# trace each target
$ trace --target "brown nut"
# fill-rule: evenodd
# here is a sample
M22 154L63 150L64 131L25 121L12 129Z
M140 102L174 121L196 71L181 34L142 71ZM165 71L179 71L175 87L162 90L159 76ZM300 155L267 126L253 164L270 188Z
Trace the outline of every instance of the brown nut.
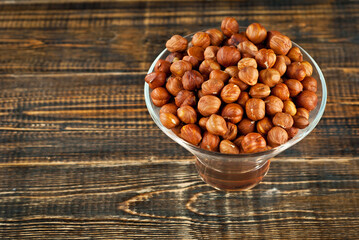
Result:
M252 86L256 84L258 80L258 71L256 68L249 66L251 67L246 67L242 69L238 72L238 76L240 80L247 84Z
M243 135L239 137L234 140L233 142L240 150L241 152L241 143L243 139L245 136Z
M228 42L227 42L229 46L233 46L237 47L239 43L244 41L248 41L248 39L245 34L244 32L240 33L236 33L231 36L228 40Z
M209 78L210 79L215 79L220 80L224 82L225 82L230 78L229 74L221 70L216 70L218 69L214 70L210 73Z
M297 110L295 105L292 101L288 100L284 101L284 103L283 112L286 113L290 114L292 116L296 115Z
M239 69L235 66L230 66L224 69L226 70L223 70L231 76L229 77L238 77L238 75Z
M182 60L189 62L192 66L192 68L197 68L198 64L199 64L199 60L196 58L192 56L187 56L189 55L185 56L184 56Z
M284 100L288 100L290 96L290 93L288 88L286 84L282 83L278 83L278 84L274 86L271 90L272 95L273 95L279 98L284 101Z
M170 113L174 115L177 115L177 110L178 108L174 102L170 102L172 103L168 103L162 106L160 110L160 114L163 113Z
M182 79L180 77L176 77L170 76L172 77L169 77L166 84L166 88L170 94L171 93L173 96L177 96L177 95L180 91L184 89L182 83Z
M303 91L303 86L300 81L299 81L295 79L289 79L285 81L284 84L287 85L290 95L290 97L296 97L299 93Z
M291 61L287 56L283 55L277 55L277 59L281 59L284 60L284 61L286 65L287 66L291 64Z
M147 74L145 78L146 83L148 84L151 89L155 89L155 88L163 86L166 80L166 74L163 72L154 72Z
M187 124L192 123L196 123L197 121L197 115L196 111L193 107L186 105L187 106L183 106L177 109L177 115L179 119L183 122Z
M271 121L268 117L264 117L262 120L258 121L256 126L257 132L263 135L266 135L271 128L273 128L273 125Z
M277 112L279 113L276 113L272 120L273 125L281 127L285 129L288 129L292 127L294 122L293 119L293 118L290 114L281 112Z
M192 38L192 42L194 46L202 47L204 49L210 45L210 37L207 33L203 32L198 32L194 34Z
M274 69L278 70L278 71L280 74L280 76L283 76L285 73L287 69L287 66L283 57L279 58L278 56L275 63L273 66Z
M152 101L155 106L160 107L166 104L170 100L171 96L166 89L162 87L158 87L158 88L153 89L150 95L151 95L151 97Z
M249 133L254 132L254 131L256 127L256 122L251 120L247 118L243 118L245 119L241 120L237 126L238 128L238 132L244 135L248 134Z
M216 114L212 114L206 123L206 127L207 131L215 135L219 135L221 136L225 135L227 131L228 131L226 122L224 118L223 117Z
M245 105L248 99L250 99L248 92L241 92L241 93L237 101L237 102L240 106L245 107Z
M248 41L244 41L240 43L239 43L237 47L240 52L243 58L244 57L255 57L258 52L258 50L257 46L252 43L253 42Z
M305 90L300 94L299 94L296 100L296 104L300 107L303 107L309 111L312 111L316 107L318 102L318 98L316 94L314 92L306 90Z
M222 46L218 51L216 56L217 58L217 62L223 66L226 67L232 66L237 64L241 57L239 50L234 47L226 46Z
M171 52L179 52L184 51L187 49L188 43L187 39L183 38L184 37L177 35L173 35L166 43L166 48Z
M180 135L181 138L190 143L194 145L198 145L202 139L201 132L200 128L195 124L187 124L181 128Z
M293 118L294 122L293 126L297 128L302 129L306 128L309 124L309 120L304 117L298 116L294 116Z
M185 106L185 105L194 106L196 105L196 99L195 94L191 91L185 90L181 90L177 95L175 98L175 102L178 107Z
M288 56L292 62L302 62L303 60L303 56L299 48L297 47L292 47L287 54L287 58Z
M179 125L180 121L179 120L174 114L170 113L160 113L160 120L163 126L164 126L169 129L173 128Z
M223 19L221 25L221 29L224 35L228 37L229 37L234 34L239 32L239 27L238 22L234 19L236 18L231 17L227 17Z
M307 61L302 61L301 63L304 67L305 68L306 76L311 76L313 72L313 68L311 64Z
M259 50L255 57L255 59L259 66L266 69L271 68L272 68L276 61L276 55L272 49L267 49L263 48Z
M230 103L230 104L225 105L223 109L222 110L221 114L224 119L232 123L236 124L240 122L242 120L244 111L243 112L243 108L238 104L234 103Z
M293 127L291 127L291 128L287 130L289 140L290 139L292 139L296 134L297 136L297 134L299 130L299 128Z
M278 126L274 127L268 132L267 138L268 144L272 147L276 147L281 145L288 141L288 135L287 131L280 127L276 127Z
M173 52L167 56L165 60L171 63L175 62L176 61L181 60L183 58L183 54L179 52Z
M308 90L313 92L317 92L317 82L315 78L308 76L310 77L305 77L301 82L302 85L304 90Z
M240 88L236 85L232 83L229 83L225 86L224 86L222 90L220 95L222 100L226 103L231 103L237 101L239 96L241 92Z
M205 95L199 99L198 106L197 108L201 115L205 116L209 116L215 113L217 113L221 105L221 101L218 97L211 95Z
M223 81L215 79L210 79L204 82L203 83L201 87L202 91L202 94L207 95L215 95L219 94L222 89L224 86L224 85Z
M223 41L224 37L223 33L220 30L216 29L210 29L205 32L209 35L210 39L210 45L217 46L221 45L222 41Z
M297 111L296 116L303 117L307 119L309 119L309 111L307 109L303 108L298 108Z
M268 96L265 100L265 110L267 114L271 116L274 115L279 112L282 112L284 105L281 99L275 96L271 95L272 96Z
M228 140L222 140L220 143L219 149L221 153L228 154L239 154L240 152L239 148L232 142Z
M204 81L203 77L198 71L194 70L188 70L190 71L186 71L183 76L182 79L183 88L187 90L192 90L199 89Z
M230 122L227 122L227 129L228 129L225 135L223 135L223 139L226 139L231 141L235 139L237 136L237 126L234 124Z
M217 46L209 46L205 49L204 54L204 59L210 59L212 60L217 61L217 53L219 49L219 47Z
M265 103L262 99L254 98L250 98L246 103L245 109L248 118L255 121L263 119L265 115Z
M204 130L206 130L206 124L209 118L210 117L202 117L199 121L199 123L198 123L200 127Z
M271 89L266 85L261 83L257 83L257 84L251 87L249 93L250 96L254 98L265 98L270 95L271 91Z
M220 70L221 68L219 64L215 61L210 59L206 59L200 64L199 69L199 71L205 76L209 76L210 72L211 72L216 69Z
M203 136L202 141L200 145L200 148L210 151L218 152L220 140L219 136L212 134L207 131L203 134Z
M183 60L180 60L173 63L172 64L170 68L171 73L175 76L177 76L182 77L186 71L188 71L192 69L192 64L188 62Z
M167 75L171 74L170 73L170 69L171 63L163 59L159 59L156 64L154 68L154 71L157 72L159 72L157 71L163 72Z
M251 41L256 44L263 42L266 39L267 35L267 31L261 24L257 23L253 23L249 25L246 30L246 35L250 41Z
M233 77L229 79L228 83L231 83L236 85L242 90L240 91L244 91L250 86L248 85L242 81L238 79L240 78L237 77Z
M277 54L282 55L287 55L287 54L292 47L292 43L290 39L286 36L281 34L271 34L271 36L268 36L268 44L271 49Z
M198 46L194 46L189 48L188 48L187 52L188 56L192 56L196 58L199 61L203 61L204 59L204 48Z
M265 69L260 71L259 74L259 80L263 83L269 86L269 87L273 87L280 82L281 77L279 71L273 68L268 68L270 69Z
M264 138L258 133L248 133L243 139L241 142L241 146L245 154L246 153L253 153L263 151L266 147L266 142Z
M257 63L255 59L253 58L243 58L238 62L237 67L238 65L238 70L242 70L243 68L251 66L252 67L257 68Z
M294 79L296 79L300 81L304 79L306 75L305 67L299 62L293 62L289 65L288 65L286 74L289 78Z

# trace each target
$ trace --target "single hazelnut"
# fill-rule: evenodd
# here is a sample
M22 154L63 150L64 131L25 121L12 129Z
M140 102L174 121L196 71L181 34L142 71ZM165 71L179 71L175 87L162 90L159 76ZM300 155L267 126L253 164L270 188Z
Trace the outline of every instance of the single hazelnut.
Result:
M192 69L192 64L188 62L183 60L180 60L173 63L172 64L170 68L170 70L174 76L177 76L182 77L186 71L188 71Z
M273 125L281 127L285 129L288 129L292 127L294 122L293 119L293 118L290 114L281 112L277 112L279 113L276 113L272 120Z
M197 95L198 99L199 99L204 96L205 96L202 92L202 91L200 88L197 92Z
M224 35L228 37L229 37L234 34L239 32L239 27L238 22L234 19L236 18L231 17L227 17L223 19L221 25L221 29Z
M192 68L197 68L197 67L199 64L199 60L196 58L195 57L186 55L187 56L184 56L182 60L189 62L192 66Z
M226 122L224 118L223 117L216 114L212 114L206 123L206 127L207 131L215 135L217 135L221 136L225 135L227 131L228 131Z
M196 99L195 94L191 91L185 90L181 90L177 95L175 98L175 102L178 107L185 106L185 105L194 106L196 105Z
M224 37L223 33L220 30L216 29L210 29L205 32L209 35L210 39L210 45L217 46L221 45L222 41L223 41Z
M301 63L304 67L305 68L306 76L311 76L313 72L313 68L311 64L307 61L302 61Z
M290 96L290 93L288 88L286 84L282 83L278 83L278 84L274 86L271 90L272 95L273 95L279 98L284 101L284 100L288 100Z
M237 101L239 96L241 92L240 88L236 85L232 83L229 83L225 86L224 86L222 90L220 95L222 100L226 103L231 103Z
M228 129L226 133L226 134L223 135L223 139L230 140L230 141L234 140L237 136L237 126L234 124L230 122L227 122L227 129Z
M290 39L286 36L281 34L271 34L271 36L268 36L268 44L271 49L277 54L282 55L287 55L287 54L292 47L292 43Z
M228 83L231 83L236 85L240 88L241 92L246 90L247 88L248 90L249 85L248 85L242 81L238 79L240 78L237 77L233 77L229 79Z
M239 43L237 47L240 52L243 58L244 57L255 57L258 52L258 50L257 46L252 43L253 42L248 41L244 41L240 43Z
M235 66L230 66L224 69L226 70L223 70L231 76L229 77L238 77L238 75L239 69Z
M156 72L160 71L158 72L163 72L167 75L171 74L170 73L170 69L171 63L163 59L159 59L156 64L154 68L155 73Z
M264 117L262 120L258 121L256 126L257 132L263 135L266 135L271 128L273 128L273 125L271 121L268 117Z
M256 84L258 80L258 71L256 68L249 66L251 67L246 67L242 69L238 72L238 78L246 84L250 85L252 86Z
M266 98L264 102L265 102L265 110L267 114L271 116L274 115L279 112L282 112L284 105L281 99L275 96L271 95Z
M176 61L181 60L183 58L183 54L179 52L173 52L171 53L167 56L165 60L171 63L175 62Z
M200 127L204 130L206 130L206 124L209 118L210 117L202 117L199 121L198 123Z
M317 83L316 79L310 76L309 77L305 77L301 82L302 85L304 90L308 90L313 92L317 92Z
M204 59L204 49L201 47L197 46L193 46L193 47L187 49L187 52L188 56L192 56L196 58L199 61L203 61Z
M198 32L193 35L192 42L194 46L202 47L204 49L210 45L210 37L207 33L203 32Z
M217 97L212 95L205 95L199 99L197 108L201 115L205 116L209 116L213 114L218 112L220 108L221 104L221 100Z
M318 102L318 98L316 94L314 92L306 90L305 90L301 93L300 93L296 99L296 103L299 107L303 107L309 111L312 111L316 107Z
M246 30L246 35L250 41L251 41L256 44L263 42L266 39L267 35L267 31L261 24L257 23L253 23L249 25Z
M202 139L201 132L200 128L195 124L187 124L182 127L180 133L180 137L186 141L194 145L198 145Z
M219 94L222 89L224 86L224 85L223 81L215 79L210 79L202 83L201 90L202 88L202 93L205 95L215 95Z
M287 69L287 66L283 57L279 58L277 58L275 64L274 63L273 68L277 70L280 74L280 76L283 76L285 73Z
M180 121L179 120L174 114L170 113L160 113L160 120L163 126L164 126L169 129L173 128L179 125Z
M297 111L296 116L303 117L307 119L309 119L309 111L307 109L303 108L298 108Z
M277 55L277 59L280 59L284 60L284 61L286 65L287 66L291 64L291 60L289 59L290 58L284 55Z
M199 69L199 71L205 76L209 76L210 72L211 72L216 69L220 70L221 68L219 64L215 61L210 59L206 59L200 64Z
M286 74L289 78L294 79L296 79L300 81L304 79L306 75L305 67L299 62L293 62L289 65L288 65Z
M181 138L181 134L179 133L181 133L181 129L184 125L185 124L181 123L175 127L170 129L175 135Z
M226 46L222 46L218 51L216 56L219 64L225 67L234 66L232 65L237 65L237 64L241 57L239 50L234 47Z
M243 139L241 142L241 146L245 154L246 153L253 153L263 151L263 150L266 146L266 142L262 135L258 133L248 133Z
M292 101L288 100L284 101L284 103L283 112L286 113L290 114L292 116L296 115L297 110L295 105Z
M299 48L297 47L292 47L287 54L287 58L288 56L292 62L302 62L303 60L303 56Z
M265 98L270 95L271 91L271 89L266 84L258 83L257 84L251 87L249 93L250 96L254 98Z
M167 79L166 88L170 94L171 93L173 96L177 96L177 95L180 91L184 89L182 83L182 79L180 77L176 77L172 76Z
M220 80L224 82L225 82L230 78L229 74L221 70L215 69L217 70L214 70L210 73L209 78L210 79L215 79Z
M145 82L148 84L151 89L154 89L160 87L164 85L166 81L166 74L163 72L154 72L147 74L145 78Z
M273 87L280 82L281 77L279 71L273 68L268 68L270 69L264 69L259 72L259 80L263 83L269 86L269 87Z
M294 122L293 126L297 128L302 129L306 128L309 124L309 120L304 117L298 116L294 116L293 118Z
M296 134L297 136L297 134L299 130L299 128L293 127L291 127L291 128L287 130L289 140L290 139L292 139Z
M233 142L240 150L241 152L241 143L243 139L245 136L243 135L239 137L234 140Z
M171 52L179 52L184 51L187 49L188 43L187 39L183 38L184 37L177 35L173 35L166 43L166 48Z
M210 59L212 60L217 61L217 53L219 49L219 47L217 46L209 46L205 49L204 54L204 59Z
M162 87L158 87L158 88L153 89L150 95L152 100L153 104L158 107L161 107L166 104L170 100L171 96L166 89Z
M286 130L280 127L276 127L278 126L274 127L268 132L267 137L268 144L272 147L276 147L281 145L288 141L288 134Z
M255 121L263 119L265 115L265 102L261 99L256 98L252 98L248 100L247 100L245 108L247 117L250 119Z
M245 107L245 105L248 99L250 99L248 92L241 92L241 93L237 101L237 102L240 106Z
M232 142L228 140L222 140L220 143L219 149L221 153L228 154L239 154L240 152L239 148Z
M186 105L187 106L183 106L177 109L177 115L179 119L183 122L187 124L192 123L196 123L197 121L197 115L196 111L193 107Z
M223 118L229 122L236 124L239 123L242 119L244 111L243 110L242 106L241 106L238 104L234 103L230 103L230 104L225 105L222 110L221 115Z
M174 102L170 102L172 103L168 103L162 106L160 110L160 114L163 113L170 113L174 115L177 115L177 110L178 108Z
M200 144L200 148L210 151L218 152L220 140L219 136L212 134L207 131L203 134L202 142Z
M255 57L255 59L259 66L266 69L271 68L272 68L276 61L276 55L272 49L267 49L263 48L259 50Z
M245 34L244 32L240 33L236 33L231 36L228 40L228 42L227 42L229 46L233 46L237 47L239 43L244 41L248 41L248 39Z
M257 68L257 63L255 59L253 58L243 58L238 62L237 67L238 65L238 70L241 70L246 67L251 67L249 66L256 68Z
M287 85L290 95L290 97L296 97L299 93L303 91L303 86L301 82L295 79L289 79L285 81L284 84Z
M182 79L183 88L187 90L192 90L199 89L204 81L203 77L198 71L194 70L188 70L190 71L186 71L183 76Z
M256 122L247 118L243 118L245 119L241 120L237 126L238 128L238 132L244 135L248 134L249 133L254 132L254 131L256 127Z

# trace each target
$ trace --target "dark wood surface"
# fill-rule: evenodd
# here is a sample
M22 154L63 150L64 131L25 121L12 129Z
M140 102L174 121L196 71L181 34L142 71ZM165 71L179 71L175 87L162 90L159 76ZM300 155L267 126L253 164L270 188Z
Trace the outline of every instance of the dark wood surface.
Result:
M4 1L0 9L0 239L280 239L358 239L359 214L359 1L205 1L78 1L29 1ZM243 27L254 21L263 23L266 27L282 31L306 49L320 65L327 80L328 100L325 114L316 129L304 140L273 159L270 171L261 184L248 192L228 193L213 190L198 178L193 162L193 156L164 135L152 121L145 106L143 91L144 76L154 58L164 47L165 41L175 33L183 35L208 27L217 27L224 16L235 16Z

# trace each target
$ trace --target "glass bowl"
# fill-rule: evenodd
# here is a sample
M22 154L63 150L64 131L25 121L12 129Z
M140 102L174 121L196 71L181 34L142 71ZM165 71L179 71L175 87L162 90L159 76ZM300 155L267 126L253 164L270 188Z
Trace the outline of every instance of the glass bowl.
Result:
M312 76L318 81L318 88L317 92L318 98L318 103L315 109L310 112L309 120L310 124L304 129L300 129L297 135L284 144L263 152L247 154L240 154L238 155L207 151L189 143L179 137L170 130L163 126L160 120L159 115L160 108L155 106L152 102L150 96L152 90L147 83L145 83L144 92L146 105L151 116L158 127L169 137L190 152L196 157L196 168L202 180L217 189L229 191L238 190L247 190L257 185L268 172L270 163L270 159L274 157L300 141L305 137L313 130L320 120L323 114L325 108L327 97L327 89L325 79L321 70L313 58L301 47L292 41L292 44L300 49L303 55L303 59L309 62L313 67L313 72ZM153 72L156 62L160 59L165 59L170 52L165 49L155 58L147 73ZM193 35L192 33L184 38L190 40Z

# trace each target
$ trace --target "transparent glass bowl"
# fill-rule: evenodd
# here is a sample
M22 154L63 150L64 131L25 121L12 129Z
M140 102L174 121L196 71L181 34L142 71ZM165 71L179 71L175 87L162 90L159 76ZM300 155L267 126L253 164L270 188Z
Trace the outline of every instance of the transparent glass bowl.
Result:
M302 140L305 137L313 130L320 120L324 112L327 98L327 89L325 79L319 66L307 52L297 44L293 42L293 46L299 47L303 55L303 59L309 62L313 67L313 72L312 76L318 81L318 88L317 92L318 98L318 103L315 109L310 112L309 122L309 126L304 129L300 129L296 136L284 144L272 149L263 152L248 154L240 154L238 155L207 151L189 143L180 138L170 130L163 126L160 120L159 115L160 108L155 106L152 102L150 96L151 90L146 82L144 90L146 105L151 116L156 124L166 135L193 154L196 158L196 167L201 179L216 189L231 191L232 190L247 190L257 185L268 172L270 163L270 159ZM165 59L170 52L165 49L157 56L147 73L153 72L156 62L160 59ZM193 34L185 37L190 40Z

